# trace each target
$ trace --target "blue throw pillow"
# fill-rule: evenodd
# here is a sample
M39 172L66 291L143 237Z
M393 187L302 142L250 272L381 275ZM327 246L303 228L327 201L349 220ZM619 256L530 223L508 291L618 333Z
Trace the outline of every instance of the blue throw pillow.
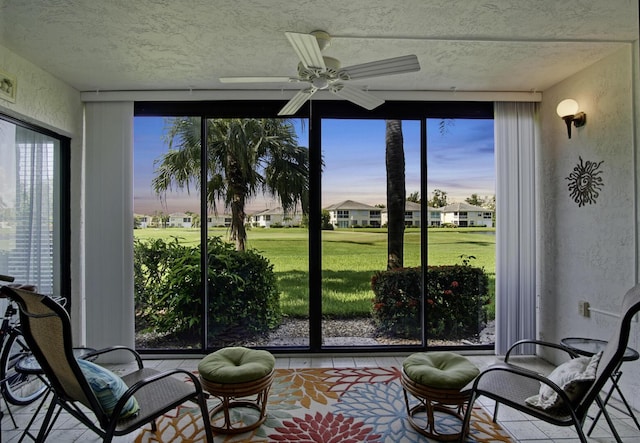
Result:
M102 407L106 413L111 415L118 401L124 394L129 389L121 378L109 370L86 360L78 359L77 361L84 375ZM139 410L139 406L135 397L131 397L127 402L120 415L120 418L126 418L135 415Z

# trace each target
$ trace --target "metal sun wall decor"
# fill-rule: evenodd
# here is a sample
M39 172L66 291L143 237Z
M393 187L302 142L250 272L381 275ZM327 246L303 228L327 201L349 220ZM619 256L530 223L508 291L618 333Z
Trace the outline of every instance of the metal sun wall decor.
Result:
M576 165L571 173L564 179L569 180L568 188L570 196L580 207L586 204L595 204L601 190L604 185L601 175L603 171L599 170L600 166L605 161L595 162L589 161L583 162L583 158L579 157L580 162Z

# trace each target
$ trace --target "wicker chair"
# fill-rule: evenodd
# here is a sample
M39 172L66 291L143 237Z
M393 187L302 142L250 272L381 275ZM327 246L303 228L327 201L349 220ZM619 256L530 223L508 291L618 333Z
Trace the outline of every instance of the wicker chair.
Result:
M536 340L523 340L513 344L505 356L505 361L486 368L469 386L471 390L470 406L467 410L463 426L464 437L468 433L472 407L474 401L482 395L495 400L496 406L493 419L496 420L497 406L501 403L541 420L557 426L574 426L581 442L588 442L582 428L589 409L595 401L606 420L617 442L621 440L599 395L605 384L620 365L628 343L632 318L640 309L640 285L636 285L625 294L622 305L622 310L618 326L602 353L595 374L595 379L585 382L577 398L571 399L563 389L547 377L509 362L509 357L513 350L526 343L533 344L566 352L572 359L579 356L563 345ZM532 406L525 401L539 393L542 383L557 393L559 406L546 410Z
M128 387L110 414L106 412L85 376L73 354L70 321L66 310L50 298L36 293L2 287L2 292L19 304L22 332L50 384L53 397L35 441L44 441L51 430L61 410L65 410L101 437L104 442L110 442L113 437L127 434L149 423L155 432L156 419L186 401L192 401L200 407L207 442L212 442L213 438L208 416L206 398L198 378L188 371L178 369L162 372L143 367L142 359L133 349L117 346L99 350L90 355L97 356L113 352L124 352L132 354L136 361L138 369L121 377ZM135 398L139 406L137 415L122 419L119 415L131 397ZM91 413L85 413L87 407ZM181 380L186 378L190 383Z

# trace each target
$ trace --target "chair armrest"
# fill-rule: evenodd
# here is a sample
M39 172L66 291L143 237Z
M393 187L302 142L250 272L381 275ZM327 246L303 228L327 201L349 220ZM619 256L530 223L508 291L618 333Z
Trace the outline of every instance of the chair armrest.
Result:
M163 371L139 380L130 386L124 393L115 406L112 413L112 417L119 417L122 410L131 397L135 396L135 393L146 386L175 375L185 375L191 379L194 390L194 394L200 395L203 391L200 382L196 376L190 372L183 369L173 369L171 370Z
M137 363L138 369L143 369L143 364L142 359L139 353L133 349L125 346L110 346L112 347L103 348L98 350L92 351L82 356L83 359L87 359L92 357L96 357L105 354L116 351L125 351L131 353L134 357Z
M491 390L482 388L482 378L488 374L495 376L497 371L498 375L501 372L508 373L516 378L531 379L535 380L543 384L548 386L555 391L565 404L571 405L571 402L565 391L559 386L545 376L534 371L521 367L506 363L498 363L483 370L473 382L472 390L484 393L491 393ZM510 379L510 385L517 384L517 380ZM496 375L501 379L507 376ZM518 400L523 402L524 398ZM515 399L511 398L512 403Z
M579 355L565 346L561 344L550 342L534 339L523 339L512 344L508 350L505 355L505 362L507 362L512 352L518 347L527 344L536 344L534 345L560 350L567 353L571 358L575 358L579 356Z
M163 371L153 375L149 376L137 381L137 382L130 386L127 392L132 391L132 393L138 390L146 385L168 377L180 374L185 375L190 378L196 388L196 391L201 390L200 380L192 373L186 370L177 368L179 369L174 369Z

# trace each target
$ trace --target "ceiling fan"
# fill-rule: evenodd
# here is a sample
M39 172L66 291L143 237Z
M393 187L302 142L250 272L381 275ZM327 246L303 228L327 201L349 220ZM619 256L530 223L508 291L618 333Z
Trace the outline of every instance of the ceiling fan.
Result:
M342 68L339 60L322 55L321 51L329 45L331 38L329 34L323 31L315 31L309 34L285 32L285 35L293 47L300 60L297 69L297 77L223 77L219 79L222 83L300 82L310 83L308 87L300 91L279 111L278 115L292 115L319 90L328 90L339 97L345 99L369 110L381 105L384 101L376 96L346 83L351 80L419 71L420 67L417 57L413 55L400 56Z

